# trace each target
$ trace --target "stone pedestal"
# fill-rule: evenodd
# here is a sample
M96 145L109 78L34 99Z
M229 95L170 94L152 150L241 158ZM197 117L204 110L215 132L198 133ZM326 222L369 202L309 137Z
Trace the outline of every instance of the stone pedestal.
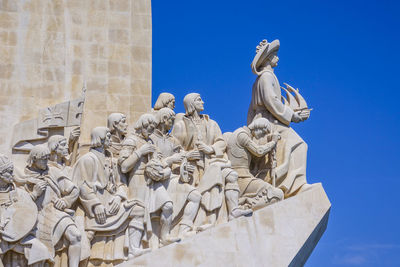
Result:
M275 267L286 266L303 266L326 229L331 205L321 184L316 184L311 189L295 196L257 211L250 217L243 217L215 227L181 242L167 246L128 262L123 263L119 267L138 266L163 266L167 267L188 266L271 266Z

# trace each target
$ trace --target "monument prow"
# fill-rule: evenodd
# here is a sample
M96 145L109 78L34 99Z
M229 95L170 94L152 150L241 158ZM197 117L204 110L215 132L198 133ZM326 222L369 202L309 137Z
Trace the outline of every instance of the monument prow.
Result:
M159 249L130 261L125 262L118 267L139 266L175 266L271 266L275 267L286 266L303 266L315 247L327 227L331 204L321 184L319 183L314 185L309 189L290 198L271 205L254 212L252 216L239 218L217 226L182 241Z

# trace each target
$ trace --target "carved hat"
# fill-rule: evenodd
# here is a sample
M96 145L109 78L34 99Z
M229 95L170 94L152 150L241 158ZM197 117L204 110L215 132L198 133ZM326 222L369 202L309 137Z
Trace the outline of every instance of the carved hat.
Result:
M251 64L252 72L258 75L259 69L259 67L263 65L268 57L274 52L278 51L280 47L280 43L277 39L268 44L268 41L264 39L257 47L256 50L256 54Z

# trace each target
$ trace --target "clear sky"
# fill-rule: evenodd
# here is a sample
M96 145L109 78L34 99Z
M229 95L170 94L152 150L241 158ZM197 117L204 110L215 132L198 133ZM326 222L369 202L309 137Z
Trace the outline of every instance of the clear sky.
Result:
M286 82L299 88L312 110L310 120L292 126L309 145L307 174L309 183L322 182L332 204L331 212L327 230L305 266L400 266L400 214L399 201L400 175L396 169L400 167L400 158L398 154L400 147L400 91L399 80L400 6L397 1L268 1L264 0L230 1L225 0L175 1L153 0L153 103L160 92L167 91L176 95L178 112L183 112L183 96L190 92L199 92L205 102L205 112L218 122L223 132L232 131L244 125L251 96L251 87L256 77L251 71L250 64L255 54L255 47L263 39L281 41L280 59L276 74L281 83Z

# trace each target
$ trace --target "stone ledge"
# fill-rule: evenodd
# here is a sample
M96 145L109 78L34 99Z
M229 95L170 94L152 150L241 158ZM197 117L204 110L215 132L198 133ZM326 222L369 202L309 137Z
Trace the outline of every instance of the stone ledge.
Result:
M256 211L251 217L243 217L220 225L175 244L164 247L130 261L121 264L120 267L137 266L219 266L303 266L324 232L327 226L331 204L321 184L317 183L314 187L291 198Z

